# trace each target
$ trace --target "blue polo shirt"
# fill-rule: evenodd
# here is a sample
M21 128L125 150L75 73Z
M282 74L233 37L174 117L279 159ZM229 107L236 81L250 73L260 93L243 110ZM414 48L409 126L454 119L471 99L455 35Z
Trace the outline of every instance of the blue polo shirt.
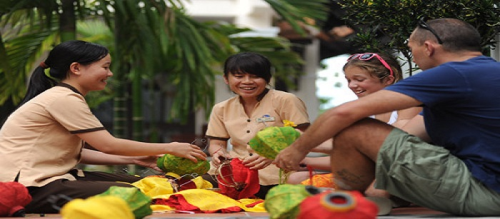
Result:
M433 144L444 147L466 164L473 176L493 190L500 192L500 63L489 57L479 56L462 62L449 62L434 68L423 71L386 88L386 89L410 96L423 103L423 114L426 130Z

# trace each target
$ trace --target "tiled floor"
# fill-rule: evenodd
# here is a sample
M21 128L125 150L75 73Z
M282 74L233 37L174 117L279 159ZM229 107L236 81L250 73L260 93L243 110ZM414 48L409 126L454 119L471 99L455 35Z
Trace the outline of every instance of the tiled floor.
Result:
M388 219L415 218L465 218L469 219L476 218L500 218L500 217L459 217L448 214L441 212L431 210L426 208L418 207L407 207L403 208L394 208L390 215L376 217L379 219ZM212 218L235 219L252 218L265 219L269 218L268 213L260 213L241 212L237 213L205 214L172 214L164 213L160 214L158 213L145 217L148 219L179 218Z
M247 218L268 219L269 217L267 213L238 212L239 213L206 213L198 214L176 213L154 213L151 215L146 217L145 219L155 219L178 218L180 219L185 218L189 218L208 219L212 218L225 219L242 219ZM469 219L478 218L500 218L500 217L459 217L436 211L420 207L406 207L404 208L397 208L393 209L390 215L384 216L379 216L378 219L391 219L414 218L465 218ZM43 218L43 219L50 218L61 218L61 216L56 214L52 214L41 217L39 215L26 215L27 218Z
M380 216L377 218L384 219L390 219L397 218L395 219L404 218L465 218L469 219L476 218L500 218L500 216L498 217L461 217L448 214L443 212L435 211L426 208L420 207L407 207L403 208L397 208L393 209L390 215L384 216Z

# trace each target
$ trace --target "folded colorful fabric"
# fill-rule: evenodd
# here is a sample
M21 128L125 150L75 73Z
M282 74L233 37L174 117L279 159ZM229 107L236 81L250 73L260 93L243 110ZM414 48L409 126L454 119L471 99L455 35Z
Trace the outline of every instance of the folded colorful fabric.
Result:
M148 176L136 182L132 183L132 185L140 189L143 193L152 198L153 198L159 195L172 194L175 192L169 179L163 176ZM198 189L210 189L214 187L209 181L204 180L200 175L192 180ZM176 178L182 177L174 173L167 173L167 175L172 176Z
M242 199L236 200L220 193L212 190L213 186L212 184L201 177L194 178L193 181L196 185L197 189L189 189L176 192L175 193L168 179L162 176L149 176L138 181L132 184L152 199L152 203L151 207L153 211L178 211L203 212L207 213L214 212L238 212L242 211L257 212L265 212L262 199ZM181 176L171 173L166 173L170 176L179 177Z
M225 213L245 211L252 212L266 212L265 208L264 208L262 199L247 199L235 200L212 190L202 189L192 189L190 190L185 190L174 194L160 195L154 197L152 208L155 210L170 210L210 213L216 212ZM170 209L163 207L168 205Z

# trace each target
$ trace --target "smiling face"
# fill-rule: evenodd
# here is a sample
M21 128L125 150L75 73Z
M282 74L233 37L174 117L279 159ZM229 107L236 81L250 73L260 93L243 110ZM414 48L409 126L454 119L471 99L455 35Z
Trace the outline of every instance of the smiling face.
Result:
M245 73L230 73L224 79L226 84L228 84L231 90L243 98L243 100L256 100L261 93L263 93L266 88L267 83L265 79L257 76L253 74Z
M348 66L344 69L345 77L348 82L348 86L355 94L359 98L363 97L382 89L390 84L388 78L380 79L374 76L366 69L356 66L352 65Z
M88 65L83 65L76 63L77 65L78 73L79 77L78 82L79 91L84 95L88 93L89 91L102 90L106 87L107 81L106 81L109 77L114 76L110 69L111 60L111 56L109 54L98 61L92 63Z

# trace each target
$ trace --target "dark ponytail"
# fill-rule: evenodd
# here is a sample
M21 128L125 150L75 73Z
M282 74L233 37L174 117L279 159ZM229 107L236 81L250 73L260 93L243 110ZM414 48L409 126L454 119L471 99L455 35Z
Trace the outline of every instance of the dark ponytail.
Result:
M36 96L42 92L52 87L56 84L57 84L57 81L45 75L45 70L42 66L38 66L33 72L30 78L27 92L24 98L21 102L20 105L24 104L26 102L32 98Z
M109 53L108 49L100 45L78 40L64 42L58 45L51 50L46 60L39 65L33 72L31 76L26 95L19 105L20 106L39 94L52 87L62 80L68 77L70 65L75 62L83 65L87 65L100 60L105 57ZM48 75L45 74L45 69L49 69Z

